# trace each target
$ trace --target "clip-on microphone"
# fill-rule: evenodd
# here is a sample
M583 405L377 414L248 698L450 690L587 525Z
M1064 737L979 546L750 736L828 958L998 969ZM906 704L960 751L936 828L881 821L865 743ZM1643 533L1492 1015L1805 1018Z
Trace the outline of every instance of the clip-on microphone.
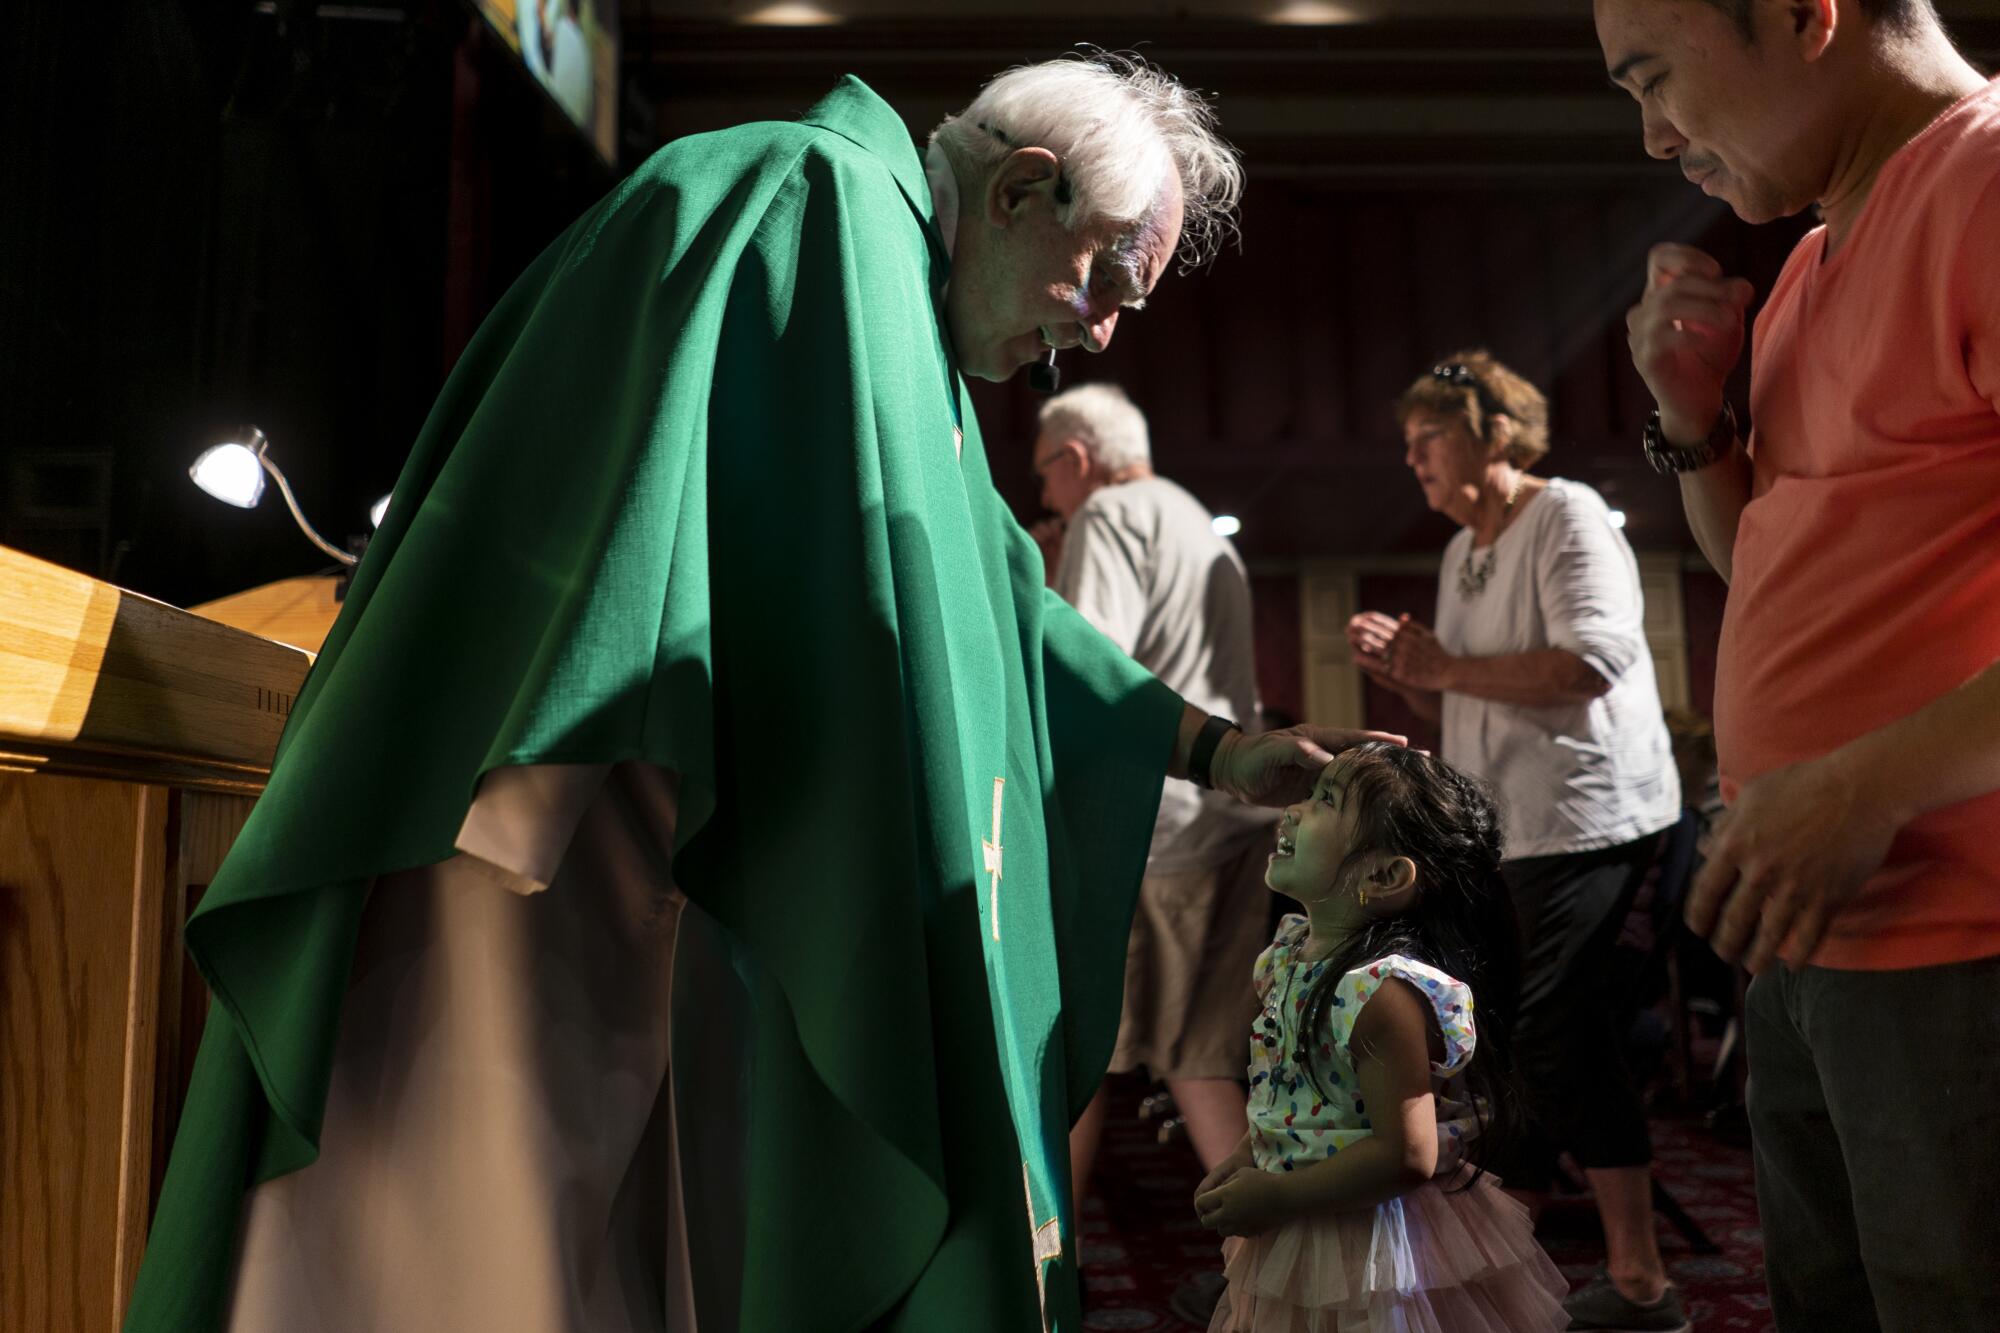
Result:
M1056 351L1055 347L1049 347L1044 360L1032 363L1029 367L1029 384L1032 390L1040 394L1049 395L1054 394L1059 389L1061 373L1055 363Z

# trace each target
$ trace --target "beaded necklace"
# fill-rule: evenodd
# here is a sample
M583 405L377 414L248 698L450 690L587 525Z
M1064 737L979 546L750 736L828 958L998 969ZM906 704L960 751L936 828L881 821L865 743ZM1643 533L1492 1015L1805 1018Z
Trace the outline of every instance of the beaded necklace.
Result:
M1496 532L1494 540L1486 549L1485 556L1475 564L1470 544L1457 577L1457 588L1462 599L1471 600L1484 591L1496 568L1497 544L1500 533ZM1505 528L1507 520L1525 485L1527 474L1520 473L1504 502L1501 530Z

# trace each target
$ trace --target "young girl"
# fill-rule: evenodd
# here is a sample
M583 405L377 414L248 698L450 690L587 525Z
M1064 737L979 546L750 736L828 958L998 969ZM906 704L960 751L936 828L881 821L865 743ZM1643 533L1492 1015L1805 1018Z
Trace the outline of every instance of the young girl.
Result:
M1204 1224L1223 1234L1227 1286L1210 1333L1513 1333L1563 1329L1565 1282L1535 1241L1527 1212L1475 1166L1510 1128L1514 1105L1505 1085L1505 1023L1519 963L1511 901L1497 877L1501 836L1494 806L1470 780L1437 759L1400 747L1370 744L1345 753L1323 771L1309 800L1286 810L1266 883L1306 906L1307 916L1288 915L1254 975L1264 1006L1251 1038L1250 1129L1235 1154L1204 1178L1194 1202Z

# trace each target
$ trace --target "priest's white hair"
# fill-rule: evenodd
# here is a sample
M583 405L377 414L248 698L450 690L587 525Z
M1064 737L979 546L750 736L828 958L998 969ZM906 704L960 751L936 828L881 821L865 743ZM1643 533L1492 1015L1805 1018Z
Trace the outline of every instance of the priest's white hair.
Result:
M1081 442L1095 466L1114 473L1135 466L1151 464L1147 419L1121 388L1114 384L1100 382L1081 385L1050 398L1040 409L1038 421L1042 432L1053 431Z
M1180 251L1184 268L1205 264L1236 230L1235 215L1244 173L1236 151L1218 133L1216 112L1203 96L1137 56L1092 50L1080 55L1012 69L994 78L965 110L939 124L931 139L979 180L1010 152L1023 147L1043 147L1060 159L1062 220L1069 229L1105 218L1143 232L1177 176L1182 188L1184 213Z

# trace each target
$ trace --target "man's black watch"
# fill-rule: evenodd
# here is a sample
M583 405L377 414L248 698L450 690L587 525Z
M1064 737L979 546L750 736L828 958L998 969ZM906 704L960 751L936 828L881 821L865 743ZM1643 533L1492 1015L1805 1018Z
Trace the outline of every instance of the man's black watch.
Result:
M1218 715L1212 715L1205 722L1192 743L1188 763L1188 778L1198 786L1205 789L1213 789L1210 766L1224 736L1240 729L1234 721Z
M1720 414L1705 440L1694 446L1678 445L1666 441L1661 430L1661 417L1657 408L1649 414L1642 436L1643 453L1655 471L1668 475L1682 474L1706 467L1728 455L1735 445L1738 427L1733 408L1725 400Z

